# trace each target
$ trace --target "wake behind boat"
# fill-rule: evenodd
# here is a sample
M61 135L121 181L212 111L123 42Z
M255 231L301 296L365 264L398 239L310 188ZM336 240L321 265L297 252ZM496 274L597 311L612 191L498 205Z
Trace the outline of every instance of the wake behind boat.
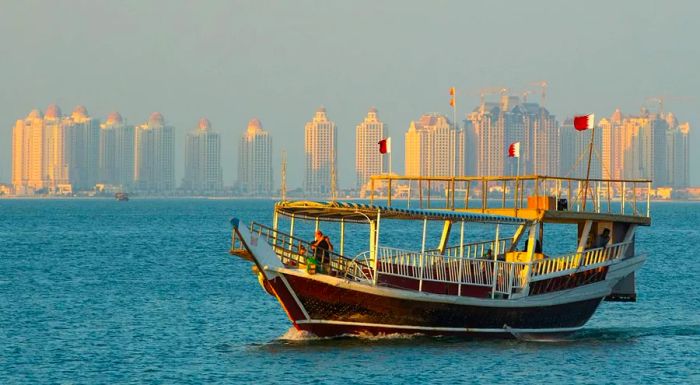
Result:
M587 180L585 186L595 191L588 211L580 198L583 180L537 176L485 178L420 178L377 176L372 181L386 183L386 205L375 204L373 195L369 204L342 202L283 201L275 204L272 227L256 223L246 224L234 218L231 253L254 262L254 271L264 289L278 299L296 329L319 335L418 333L436 335L478 334L497 337L548 336L570 333L583 327L603 300L636 301L634 274L646 259L634 251L636 227L650 225L648 193L649 181ZM340 235L337 252L323 250L295 236L295 221L314 221L316 229L336 223ZM564 224L576 233L576 243L564 255L549 255L543 242L548 226ZM382 235L405 230L407 221L421 222L423 232L414 234L421 244L414 249L401 249L384 244ZM391 207L391 185L419 183L419 210ZM351 257L345 254L346 235L359 233L348 230L350 226L368 226L367 250ZM423 193L427 184L429 192L438 186L446 191L444 209L432 209L435 202ZM436 248L428 249L427 226L437 222L443 227ZM472 240L471 228L484 225L493 231L487 239ZM640 184L647 188L646 214L638 210L637 199ZM493 186L501 186L502 200L495 205L487 197ZM474 183L481 184L480 199L475 206L469 190ZM619 212L614 213L611 203L616 193L621 200ZM459 186L464 186L464 202L455 202ZM631 192L634 205L624 204ZM283 223L289 226L288 233L281 230ZM523 196L530 193L525 207Z

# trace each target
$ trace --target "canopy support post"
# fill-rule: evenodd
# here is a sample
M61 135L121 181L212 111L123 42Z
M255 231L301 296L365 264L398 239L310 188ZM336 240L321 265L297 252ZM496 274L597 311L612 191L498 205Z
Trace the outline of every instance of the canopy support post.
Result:
M294 214L292 214L290 220L290 225L289 244L289 250L291 251L293 246L294 228L295 222L295 218Z
M419 179L418 181L419 195L419 208L422 209L423 209L423 192L422 179Z
M370 229L369 239L370 245L370 267L373 273L373 283L377 283L376 282L377 265L375 255L376 257L376 221L371 220L369 221Z
M344 219L341 219L340 224L340 255L343 256L344 256L344 240L345 224Z
M273 245L277 246L278 230L278 224L279 216L277 211L275 210L274 214L273 215L273 227L274 231L273 236Z
M527 251L526 261L524 262L528 263L526 275L526 282L524 282L523 287L521 294L523 297L529 293L529 289L530 277L532 273L532 263L536 246L535 237L536 237L537 223L533 222L530 226L529 230L527 246L526 253Z
M443 225L443 229L439 245L438 246L438 250L440 254L444 254L449 238L451 230L452 222L449 220L445 220Z
M424 218L423 224L422 243L420 259L419 278L419 292L422 291L423 278L424 266L424 258L426 238L427 224L427 218Z
M373 282L376 287L376 283L377 285L379 271L378 270L379 264L378 260L379 254L379 240L380 228L381 212L379 209L377 212L375 236L374 247L374 254L373 259L374 263L373 270L374 268Z
M526 228L526 224L521 224L516 230L514 234L512 239L511 246L508 251L513 252L511 251L516 251L518 242L524 233Z
M391 207L392 193L392 181L391 176L388 180L387 189L387 206L390 207Z
M411 199L411 190L412 182L410 179L408 182L407 205L407 208L410 209Z
M498 271L498 264L499 244L499 240L500 224L496 224L496 230L495 241L493 247L493 265L492 288L491 299L495 298L495 294L497 285Z
M461 290L462 276L464 260L464 222L462 219L461 223L460 236L460 256L459 260L458 281L458 294L457 292L458 297L461 296Z

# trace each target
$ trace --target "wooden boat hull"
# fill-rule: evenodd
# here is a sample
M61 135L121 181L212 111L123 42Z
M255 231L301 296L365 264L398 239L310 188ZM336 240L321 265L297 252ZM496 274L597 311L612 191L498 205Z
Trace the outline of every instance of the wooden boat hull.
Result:
M511 307L469 305L383 296L338 286L308 277L288 274L283 274L266 282L280 302L297 329L307 331L322 337L352 334L370 334L417 333L431 335L487 335L493 337L514 337L514 332L547 334L570 333L581 328L590 318L602 301L603 296L564 304Z
M597 275L585 276L581 279L574 273L569 280L579 286L571 287L567 284L548 285L558 290L543 290L539 294L510 299L473 297L444 294L445 290L426 292L373 284L367 281L342 278L324 274L310 274L301 269L285 266L269 245L256 234L251 234L247 228L234 223L234 228L242 244L254 261L259 280L265 290L277 298L295 327L322 337L352 334L387 334L402 333L436 335L485 335L493 337L548 336L567 334L582 328L603 300L621 280L633 273L644 263L645 256L631 257L609 266Z

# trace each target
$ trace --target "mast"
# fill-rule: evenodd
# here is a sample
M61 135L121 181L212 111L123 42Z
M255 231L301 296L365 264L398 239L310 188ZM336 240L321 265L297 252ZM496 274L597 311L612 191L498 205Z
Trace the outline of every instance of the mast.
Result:
M452 108L453 116L453 128L455 131L455 135L458 128L456 118L457 114L456 109L456 87L451 87L449 92L451 97L450 100L450 104ZM457 157L456 153L457 149L456 141L451 141L450 147L450 153L451 157L450 162L450 176L455 176L456 172L456 161Z
M281 183L280 190L281 200L284 201L286 200L287 187L286 180L287 158L286 150L282 150L281 173Z
M589 155L588 160L586 177L584 183L583 204L582 206L584 212L586 208L587 195L589 186L590 172L592 157L595 135L595 124L593 124L591 134L591 138L589 146Z

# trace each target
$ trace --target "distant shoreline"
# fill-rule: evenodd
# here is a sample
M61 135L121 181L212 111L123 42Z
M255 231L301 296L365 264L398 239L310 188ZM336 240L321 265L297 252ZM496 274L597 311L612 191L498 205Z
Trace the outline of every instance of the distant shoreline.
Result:
M135 196L131 195L129 200L175 200L180 199L203 200L267 200L280 201L281 197L239 196L189 196L185 195L181 196ZM117 201L114 197L106 196L4 196L0 196L0 201L3 200L106 200ZM651 199L651 202L660 203L682 203L686 202L693 203L700 203L700 198L698 199ZM330 201L329 197L293 197L292 200ZM347 197L335 199L339 201L369 201L368 197L364 198L356 197ZM407 198L392 198L392 201L397 201L406 202ZM375 197L376 202L386 201L386 197ZM619 203L621 199L616 199L611 201ZM411 199L411 202L418 202L418 199ZM489 198L489 200L501 200L497 198ZM436 202L439 200L434 200L431 202ZM640 201L638 204L645 203Z

